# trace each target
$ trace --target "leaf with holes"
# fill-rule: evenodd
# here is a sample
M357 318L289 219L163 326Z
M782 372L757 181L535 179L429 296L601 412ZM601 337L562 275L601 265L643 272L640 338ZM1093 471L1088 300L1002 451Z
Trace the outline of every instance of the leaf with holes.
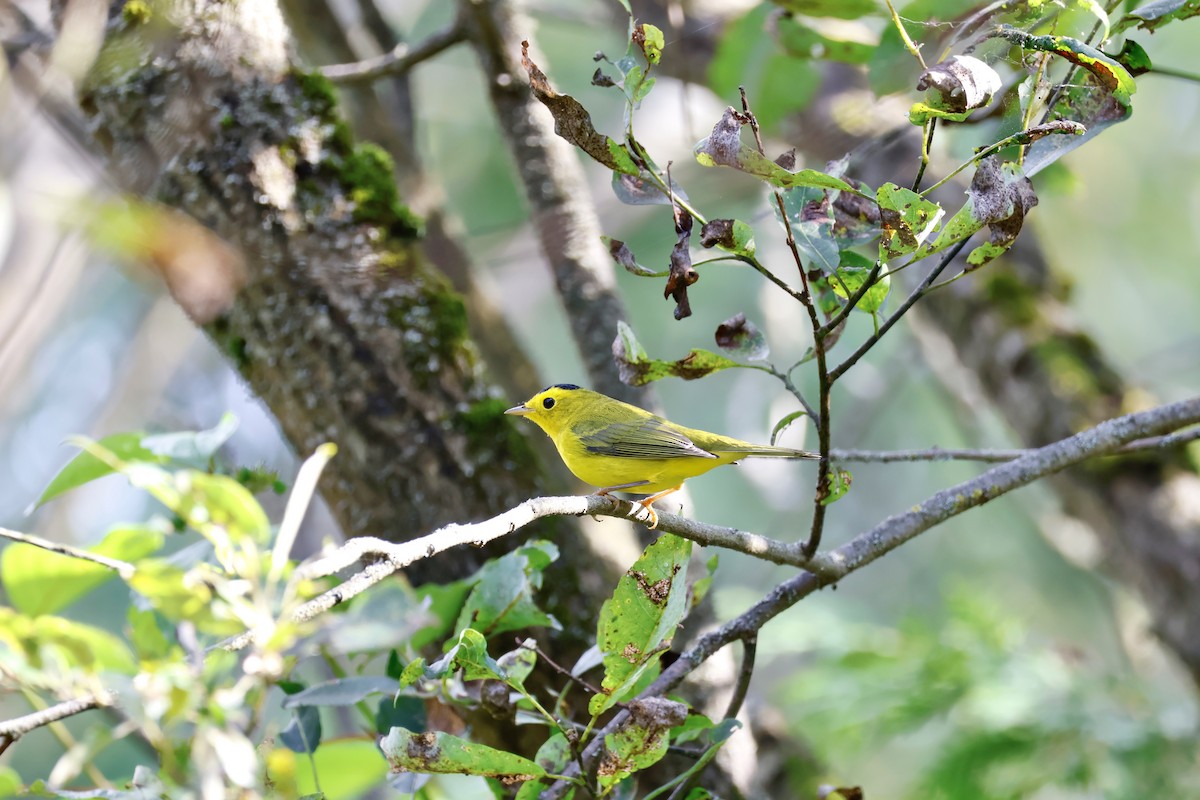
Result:
M671 534L664 534L650 546L620 580L614 594L602 605L596 642L604 654L605 673L600 692L589 702L589 712L595 717L623 699L629 690L670 644L676 629L687 611L687 567L692 548L690 541Z

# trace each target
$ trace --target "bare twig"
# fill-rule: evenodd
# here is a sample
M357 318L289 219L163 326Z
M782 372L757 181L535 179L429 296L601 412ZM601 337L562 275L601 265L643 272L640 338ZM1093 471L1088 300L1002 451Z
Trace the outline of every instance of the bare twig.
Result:
M928 288L953 260L969 240L969 236L951 247L945 254L942 259L926 276L905 300L854 353L849 356L840 364L829 372L829 383L833 383L869 351L908 310L924 295Z
M568 680L579 685L589 692L594 695L600 694L600 690L581 678L575 675L569 670L561 666L539 647L535 644L529 644L527 640L516 637L517 644L519 648L531 650L554 670ZM616 705L623 707L623 702Z
M742 662L732 696L723 718L728 719L736 718L746 698L752 677L755 664L757 648L757 632L742 638L743 654Z
M371 81L386 76L402 74L418 64L435 56L466 39L466 29L459 17L447 27L432 34L423 41L411 47L405 43L397 44L389 53L357 62L325 66L320 71L325 77L337 83L346 83Z
M110 690L106 690L66 701L35 712L0 723L0 738L4 743L4 748L27 733L39 728L91 709L112 705L116 702L117 693Z
M999 463L1015 460L1031 453L1032 449L946 449L935 447L927 449L916 449L881 451L859 450L831 450L830 456L834 461L872 463L890 463L924 461L969 461ZM1154 450L1162 450L1180 446L1200 439L1200 428L1132 442L1115 450L1114 456Z
M0 528L0 537L27 544L66 556L88 561L101 565L116 572L124 579L128 579L133 576L135 569L133 564L97 554L28 534L22 533L5 528Z

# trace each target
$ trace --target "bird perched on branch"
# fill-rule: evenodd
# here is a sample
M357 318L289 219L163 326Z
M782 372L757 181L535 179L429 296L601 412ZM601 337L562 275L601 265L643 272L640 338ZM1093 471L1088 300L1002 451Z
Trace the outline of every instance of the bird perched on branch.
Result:
M508 409L505 414L528 417L549 436L567 467L581 481L599 487L598 495L621 491L650 496L639 502L649 516L651 530L659 522L651 503L681 488L685 480L748 457L767 457L793 459L820 459L816 453L779 447L758 445L697 429L686 428L640 408L571 384L558 384L546 388L521 405Z

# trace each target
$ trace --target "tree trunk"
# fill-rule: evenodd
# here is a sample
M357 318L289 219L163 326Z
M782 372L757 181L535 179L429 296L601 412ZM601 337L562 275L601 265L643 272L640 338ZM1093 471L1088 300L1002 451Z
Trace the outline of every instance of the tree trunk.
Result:
M540 471L529 445L502 414L508 400L493 397L482 377L462 298L426 261L419 245L420 222L399 200L386 153L372 145L354 145L325 78L295 70L289 60L287 30L274 0L201 1L168 5L115 4L99 59L81 93L81 104L123 187L182 211L215 232L239 251L243 268L225 274L223 291L231 300L212 305L223 293L189 293L190 279L216 280L215 270L177 258L165 278L186 310L205 328L272 411L297 453L306 455L322 442L333 441L341 448L322 481L322 491L346 534L406 540L449 522L479 519L513 505L537 492ZM476 566L481 556L456 553L427 577L461 575Z

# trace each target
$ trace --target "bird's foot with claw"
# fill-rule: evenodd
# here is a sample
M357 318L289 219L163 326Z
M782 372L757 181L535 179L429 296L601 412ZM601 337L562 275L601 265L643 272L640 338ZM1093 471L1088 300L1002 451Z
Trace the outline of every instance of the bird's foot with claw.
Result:
M656 529L659 521L657 513L654 509L647 504L639 503L633 503L633 507L629 516L639 522L646 525L649 530Z

